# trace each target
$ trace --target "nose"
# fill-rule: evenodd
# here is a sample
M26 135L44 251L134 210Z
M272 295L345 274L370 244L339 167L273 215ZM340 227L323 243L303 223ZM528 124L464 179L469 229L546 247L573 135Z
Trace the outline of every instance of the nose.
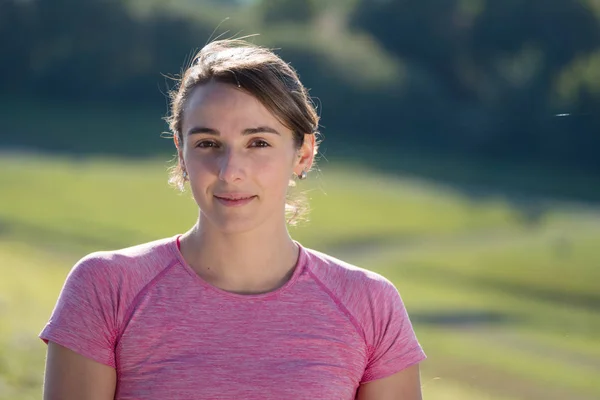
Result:
M223 153L220 160L219 171L219 179L224 182L231 183L239 181L243 179L245 175L245 171L243 163L243 155L237 153L231 149L229 149Z

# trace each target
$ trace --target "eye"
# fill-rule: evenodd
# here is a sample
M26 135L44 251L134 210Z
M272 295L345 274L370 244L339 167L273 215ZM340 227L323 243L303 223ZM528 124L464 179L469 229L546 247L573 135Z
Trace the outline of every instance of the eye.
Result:
M256 139L258 140L254 140L251 144L251 147L257 147L261 148L270 147L269 143L261 139Z
M218 147L218 144L216 142L212 141L205 140L197 143L196 146L198 148L214 148Z

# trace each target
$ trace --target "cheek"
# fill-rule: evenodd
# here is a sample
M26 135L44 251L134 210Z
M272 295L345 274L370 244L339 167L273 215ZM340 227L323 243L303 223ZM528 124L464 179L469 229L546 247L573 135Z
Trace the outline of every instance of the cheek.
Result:
M281 166L278 167L274 166L260 171L256 178L265 189L277 192L283 194L287 192L287 188L289 184L289 176L281 168Z
M193 150L189 150L184 156L186 167L189 171L190 174L198 177L201 176L218 173L218 164L215 158L216 157L212 157L208 154L204 154L204 155L199 152Z
M289 157L279 154L273 156L257 157L254 162L253 174L255 178L265 183L269 183L270 186L280 186L287 187L292 173L292 165Z

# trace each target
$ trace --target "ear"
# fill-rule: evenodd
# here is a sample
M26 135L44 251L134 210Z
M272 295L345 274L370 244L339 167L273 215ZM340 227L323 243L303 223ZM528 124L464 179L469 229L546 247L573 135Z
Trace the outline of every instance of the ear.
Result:
M297 151L297 155L296 164L294 168L295 175L300 175L302 171L308 172L312 166L314 158L316 151L316 139L314 134L304 134L304 141L302 147Z
M184 166L183 149L183 143L181 143L177 134L175 134L174 136L173 134L173 139L175 146L177 150L178 160L182 167Z

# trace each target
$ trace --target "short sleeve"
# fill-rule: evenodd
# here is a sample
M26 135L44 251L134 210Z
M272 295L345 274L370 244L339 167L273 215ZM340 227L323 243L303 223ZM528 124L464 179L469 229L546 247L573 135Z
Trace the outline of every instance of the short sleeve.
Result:
M366 368L360 383L365 383L374 380L384 378L409 367L425 359L426 355L418 341L408 314L401 297L398 291L391 282L386 280L378 282L377 288L372 291L370 298L370 306L372 317L372 326L367 331L367 340L369 354Z
M106 260L92 256L88 256L77 263L69 273L63 286L54 309L48 322L41 332L39 336L45 343L51 341L68 348L84 356L111 367L115 368L115 358L114 353L116 334L116 307L117 303L106 266Z

